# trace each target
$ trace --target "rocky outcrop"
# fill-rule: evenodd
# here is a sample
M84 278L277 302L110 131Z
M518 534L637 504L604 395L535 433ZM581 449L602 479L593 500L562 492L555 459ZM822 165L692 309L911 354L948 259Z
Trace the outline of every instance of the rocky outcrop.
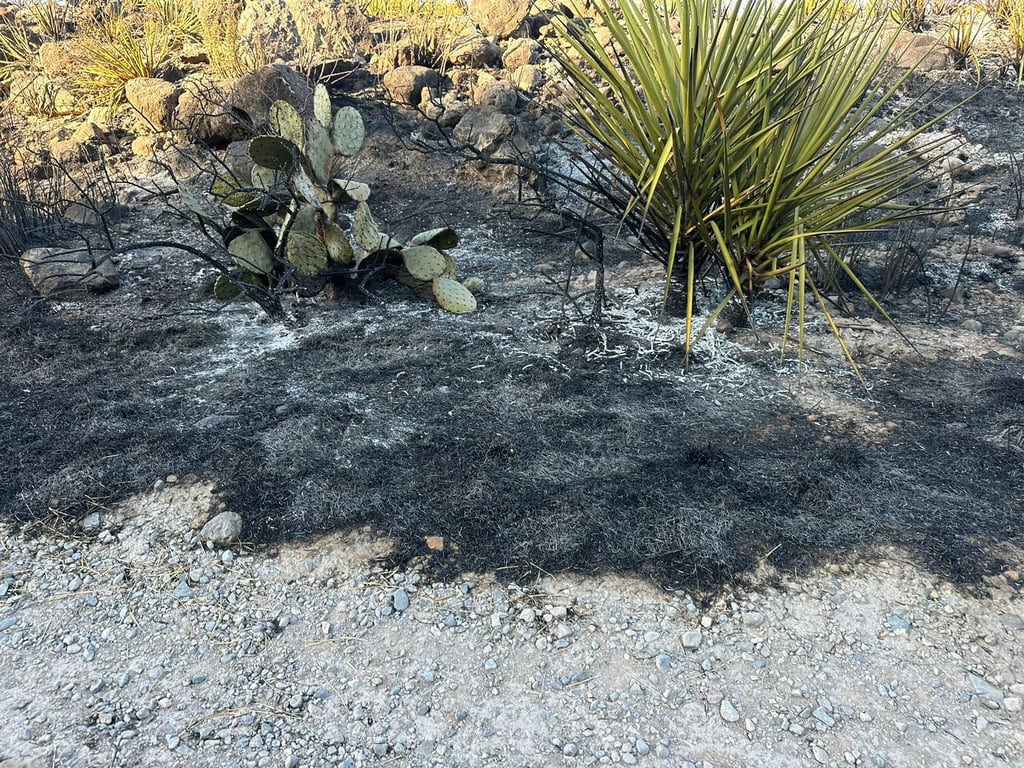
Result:
M469 4L469 15L485 35L499 40L514 36L523 26L530 10L530 0L471 0Z
M246 0L238 25L239 34L243 39L260 40L270 53L286 61L301 61L305 64L315 65L369 52L373 43L368 19L355 5L339 0Z
M162 79L154 78L135 78L125 83L125 96L128 103L137 113L137 124L140 132L160 132L170 130L174 127L176 110L182 91L180 86Z

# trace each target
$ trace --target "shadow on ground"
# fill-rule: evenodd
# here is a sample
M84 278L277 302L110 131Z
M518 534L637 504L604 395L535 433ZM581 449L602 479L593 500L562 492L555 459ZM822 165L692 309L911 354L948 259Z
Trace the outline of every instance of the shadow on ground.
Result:
M625 381L606 362L588 360L578 342L533 358L511 353L495 318L456 320L393 315L387 323L349 323L345 332L311 335L289 349L233 362L222 324L199 317L168 317L147 323L89 324L43 312L8 323L0 340L0 514L22 520L79 516L151 486L155 479L171 473L217 479L226 504L246 517L248 539L266 545L367 522L399 541L399 560L428 554L423 537L441 534L458 549L431 555L435 573L496 569L511 576L566 570L640 572L666 585L712 589L741 577L765 559L786 573L888 544L907 548L929 569L969 585L1003 565L1000 554L1024 544L1021 450L1001 430L1024 423L1024 382L1017 360L993 356L971 366L947 362L898 366L876 381L870 403L862 394L848 397L851 407L873 411L882 430L866 430L854 420L795 406L793 399L762 400L744 393L705 393L699 367L686 381Z

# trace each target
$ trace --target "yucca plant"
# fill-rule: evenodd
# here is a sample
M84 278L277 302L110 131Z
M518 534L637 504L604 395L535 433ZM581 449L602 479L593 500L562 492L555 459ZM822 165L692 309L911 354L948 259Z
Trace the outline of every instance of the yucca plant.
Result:
M618 218L667 269L666 296L673 277L686 291L687 338L693 340L695 285L716 266L725 278L728 294L698 332L699 338L727 303L744 299L770 278L784 276L789 286L785 338L795 322L803 348L804 310L811 300L822 308L842 346L841 338L814 275L841 274L886 315L836 250L838 244L926 212L922 204L896 204L897 198L920 187L929 179L927 155L941 146L921 136L939 118L913 123L926 105L918 101L897 109L892 102L907 73L882 86L889 46L881 28L865 28L824 8L807 16L802 4L752 0L722 8L702 0L593 1L598 21L611 34L608 46L598 27L566 18L553 22L564 48L553 49L567 80L565 118L601 161L584 164L588 201Z
M125 83L136 78L159 77L170 60L173 31L150 19L143 22L141 32L136 36L128 17L112 17L88 35L78 38L74 50L79 63L77 86L96 102L114 108L123 102Z
M947 31L947 46L954 69L961 70L966 69L968 62L973 61L976 69L980 76L980 64L978 57L977 45L982 29L982 24L984 17L984 10L972 3L958 8L953 14L948 24Z
M16 72L32 69L39 49L38 39L33 36L24 25L13 21L2 21L0 25L0 83Z
M928 15L928 5L927 0L889 0L887 7L889 18L913 32L920 32L924 30Z
M1006 52L1017 72L1018 84L1024 81L1024 0L1019 1L1009 6L1002 17L1003 28L1001 32L1005 42Z

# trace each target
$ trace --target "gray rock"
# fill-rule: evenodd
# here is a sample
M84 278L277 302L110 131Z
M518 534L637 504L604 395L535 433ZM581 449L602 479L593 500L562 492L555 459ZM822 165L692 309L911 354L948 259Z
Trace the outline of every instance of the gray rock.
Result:
M668 655L662 653L655 656L655 662L658 670L665 674L670 671L672 666L671 659Z
M243 523L241 516L234 511L226 510L211 518L200 530L200 537L218 545L228 544L238 539L242 533Z
M100 256L97 260L89 251L56 247L40 247L27 250L20 255L19 263L36 291L43 296L59 296L63 299L79 298L92 293L103 293L118 287L120 279L117 267L110 259Z
M696 650L701 647L703 639L702 633L700 629L695 629L687 631L683 636L682 641L683 647L688 650Z
M1001 707L1004 702L1004 693L983 679L973 674L968 674L969 679L975 692L983 702L990 702L995 705Z
M410 599L408 593L403 589L397 589L392 596L392 602L395 610L400 612L409 608L410 604Z
M751 611L744 614L742 620L743 624L748 627L759 627L764 623L765 619L764 615L756 611Z
M533 156L517 119L490 107L475 106L467 110L465 114L453 130L453 135L457 141L474 148L486 157L497 159L513 159L521 157L529 158Z
M721 717L726 721L732 723L738 722L740 718L740 715L738 711L729 699L723 699L719 708Z
M277 64L263 67L240 78L232 85L226 97L226 107L245 114L257 127L265 125L268 121L270 108L275 101L281 100L287 102L308 118L312 118L313 91L305 75L284 65Z
M816 719L827 727L832 727L836 724L835 720L824 707L818 707L811 712Z

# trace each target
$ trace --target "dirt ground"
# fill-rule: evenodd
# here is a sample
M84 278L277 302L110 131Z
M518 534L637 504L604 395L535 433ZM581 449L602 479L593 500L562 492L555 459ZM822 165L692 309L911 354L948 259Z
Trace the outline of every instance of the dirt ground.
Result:
M458 230L464 242L453 253L463 273L486 280L479 312L453 317L395 286L375 286L373 302L357 297L296 299L297 328L269 323L253 305L216 303L207 293L212 275L200 261L172 250L130 250L120 257L121 288L80 301L37 301L13 261L0 262L0 513L22 549L35 538L78 534L82 519L109 512L169 477L212 484L217 505L242 514L246 556L273 560L335 533L367 530L392 543L375 563L382 573L413 573L435 588L486 573L505 586L555 578L565 593L602 592L591 600L616 602L628 577L691 597L694 617L737 589L767 590L771 604L787 604L785 584L801 580L812 591L834 578L865 579L882 567L887 597L882 619L907 580L918 579L971 604L971 615L1018 613L1024 530L1024 274L1019 165L1024 92L993 82L959 114L935 127L957 139L963 167L944 179L960 209L865 249L865 275L874 290L900 278L884 300L912 347L855 301L841 323L867 386L861 384L843 359L819 313L810 315L811 338L803 359L779 355L783 294L767 290L754 302L757 328L710 333L687 366L680 320L660 316L660 266L613 242L608 273L609 308L601 326L586 323L594 266L576 257L556 218L490 192L499 182L454 156L416 153L380 122L357 169L372 187L375 216L399 237L442 223ZM126 188L118 230L124 238L197 237L160 204ZM996 650L1007 686L1023 682L1017 640ZM745 765L762 759L743 748L701 758L709 766ZM896 643L882 654L895 677L906 649ZM1021 747L1003 744L1002 764L1021 765ZM118 512L103 529L116 533L131 520ZM10 591L0 603L12 616L22 610ZM426 547L432 536L445 537L442 552ZM898 757L891 765L927 765ZM526 751L514 763L534 764Z

